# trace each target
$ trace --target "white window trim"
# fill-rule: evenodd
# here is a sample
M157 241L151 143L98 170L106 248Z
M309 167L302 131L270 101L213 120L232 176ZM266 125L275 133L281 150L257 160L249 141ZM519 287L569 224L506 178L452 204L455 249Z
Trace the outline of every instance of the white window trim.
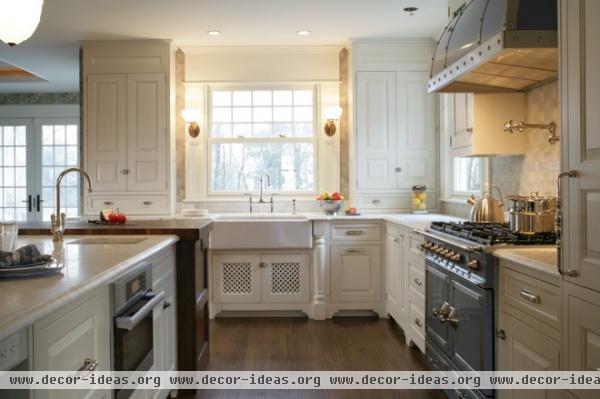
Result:
M204 111L206 116L206 133L204 137L204 143L206 150L206 166L204 176L206 187L207 199L213 200L221 198L228 199L258 195L261 191L213 191L212 176L212 145L220 143L312 143L314 151L313 178L314 179L313 190L300 192L294 191L283 191L265 190L266 194L284 197L305 198L312 198L318 193L319 181L318 142L320 114L320 106L318 88L317 84L295 83L283 84L279 83L267 84L220 84L207 86ZM212 91L217 90L273 90L277 89L288 90L309 89L313 91L313 127L315 134L311 137L259 138L212 138L210 133L212 125Z

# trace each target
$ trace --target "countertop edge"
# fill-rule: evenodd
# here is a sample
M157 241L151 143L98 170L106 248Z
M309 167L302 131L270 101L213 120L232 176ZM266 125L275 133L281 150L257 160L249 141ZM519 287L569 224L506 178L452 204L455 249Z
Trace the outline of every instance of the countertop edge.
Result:
M521 266L540 272L544 273L549 276L561 278L558 272L556 264L544 262L534 258L518 254L513 251L509 248L501 248L503 249L498 249L493 252L493 255L497 258L519 264Z
M32 325L42 318L56 310L65 304L71 302L104 284L108 283L117 277L127 269L147 257L155 254L179 241L178 237L174 235L166 235L163 239L149 248L117 264L98 274L86 282L74 289L57 297L53 300L42 304L24 315L20 315L11 320L7 321L8 327L0 328L0 340L23 329Z

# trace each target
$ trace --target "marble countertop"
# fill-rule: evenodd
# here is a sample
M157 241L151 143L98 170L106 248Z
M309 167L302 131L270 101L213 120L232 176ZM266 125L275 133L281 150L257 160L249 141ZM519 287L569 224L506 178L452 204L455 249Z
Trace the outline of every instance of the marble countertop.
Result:
M534 247L522 247L504 248L495 250L493 254L498 258L510 261L529 268L535 269L553 276L559 276L557 268L557 248L554 246L538 246Z
M0 280L0 339L5 337L27 326L87 292L114 280L133 265L175 243L179 239L172 235L130 236L101 236L119 238L130 237L143 240L138 243L122 245L118 244L79 244L73 242L90 236L68 236L59 247L53 243L51 236L20 236L16 247L34 243L43 254L50 254L64 266L60 273L43 277L22 279Z

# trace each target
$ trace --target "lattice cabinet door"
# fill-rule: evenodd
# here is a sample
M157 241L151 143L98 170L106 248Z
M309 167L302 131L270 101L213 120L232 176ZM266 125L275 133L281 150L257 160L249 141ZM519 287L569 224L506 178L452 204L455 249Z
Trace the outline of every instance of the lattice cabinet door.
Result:
M310 272L310 258L308 254L273 254L271 255L263 255L261 260L262 278L262 299L263 303L305 303L309 302Z
M213 292L215 303L260 303L261 299L261 284L260 255L256 254L225 254L223 255L214 255L212 265L214 288Z

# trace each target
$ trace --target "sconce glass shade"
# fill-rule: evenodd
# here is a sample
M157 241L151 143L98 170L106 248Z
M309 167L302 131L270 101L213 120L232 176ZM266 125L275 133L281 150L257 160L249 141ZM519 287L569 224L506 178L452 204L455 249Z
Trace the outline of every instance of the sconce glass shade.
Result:
M186 109L182 110L181 114L186 123L188 123L199 122L201 116L200 111L196 110L189 109Z
M341 116L342 112L342 108L338 106L334 106L330 107L325 107L323 112L325 119L330 120L338 120Z
M35 31L39 23L43 6L43 0L0 0L0 39L12 47L28 39Z

